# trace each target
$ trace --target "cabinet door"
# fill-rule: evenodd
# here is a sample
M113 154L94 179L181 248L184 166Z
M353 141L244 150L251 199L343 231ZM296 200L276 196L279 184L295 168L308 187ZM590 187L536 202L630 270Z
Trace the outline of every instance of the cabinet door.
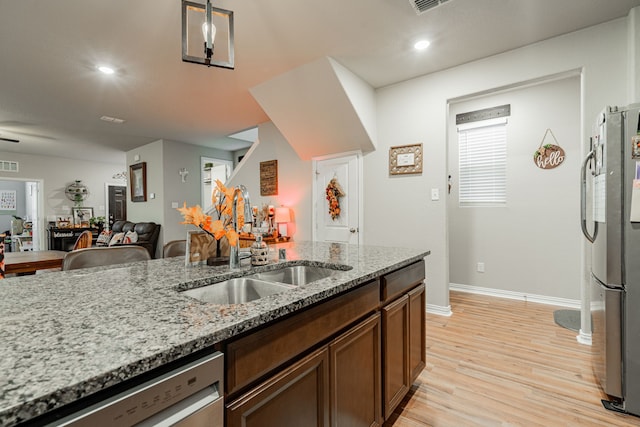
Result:
M384 416L387 420L395 408L409 390L410 382L409 359L409 298L406 293L400 298L382 308L383 334L383 357L384 361L383 376L383 394Z
M415 381L426 365L426 360L425 323L426 319L425 308L426 293L424 283L408 293L409 301L409 365L411 374L410 377L410 383L416 382Z
M381 373L380 314L376 313L330 343L329 347L330 357L331 427L337 427L378 426L382 424L381 403Z
M226 415L226 427L285 427L314 426L325 427L329 426L329 390L327 386L329 382L328 351L327 347L323 347L261 384L257 386L227 406Z

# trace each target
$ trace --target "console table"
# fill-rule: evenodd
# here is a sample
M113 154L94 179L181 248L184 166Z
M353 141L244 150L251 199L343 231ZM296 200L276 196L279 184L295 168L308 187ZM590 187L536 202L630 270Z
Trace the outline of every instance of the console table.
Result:
M270 245L278 243L285 243L290 241L290 236L281 236L275 237L271 236L267 236L262 239L267 245ZM255 241L255 235L251 234L240 234L240 247L243 248L251 247L251 246Z
M95 244L101 229L81 227L75 228L68 228L48 227L49 243L49 250L71 251L77 239L83 231L88 230L92 231L92 244Z

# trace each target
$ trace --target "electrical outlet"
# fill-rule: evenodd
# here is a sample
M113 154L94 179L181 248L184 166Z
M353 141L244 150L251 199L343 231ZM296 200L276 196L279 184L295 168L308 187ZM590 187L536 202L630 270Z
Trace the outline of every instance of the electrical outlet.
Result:
M486 272L485 271L485 264L482 262L478 262L477 265L477 272L482 273Z
M172 202L171 204L171 208L178 208L179 206L178 202Z

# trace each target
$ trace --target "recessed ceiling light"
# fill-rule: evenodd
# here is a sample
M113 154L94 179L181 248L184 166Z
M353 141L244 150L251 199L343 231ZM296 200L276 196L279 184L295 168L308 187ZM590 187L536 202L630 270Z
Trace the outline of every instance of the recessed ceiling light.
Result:
M429 41L425 40L420 40L414 44L414 48L418 50L423 50L429 47L430 43Z
M97 67L98 70L105 74L114 74L115 72L115 71L112 67L104 65L102 65Z

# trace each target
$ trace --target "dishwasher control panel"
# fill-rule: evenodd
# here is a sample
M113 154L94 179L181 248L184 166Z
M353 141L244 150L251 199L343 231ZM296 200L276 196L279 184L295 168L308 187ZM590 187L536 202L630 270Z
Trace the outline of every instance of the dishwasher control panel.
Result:
M160 419L180 416L185 417L207 405L219 401L221 407L223 398L224 358L222 353L216 352L171 371L103 401L97 403L65 418L56 422L55 426L91 427L110 426L129 427L148 419L154 419L153 425L163 425Z

